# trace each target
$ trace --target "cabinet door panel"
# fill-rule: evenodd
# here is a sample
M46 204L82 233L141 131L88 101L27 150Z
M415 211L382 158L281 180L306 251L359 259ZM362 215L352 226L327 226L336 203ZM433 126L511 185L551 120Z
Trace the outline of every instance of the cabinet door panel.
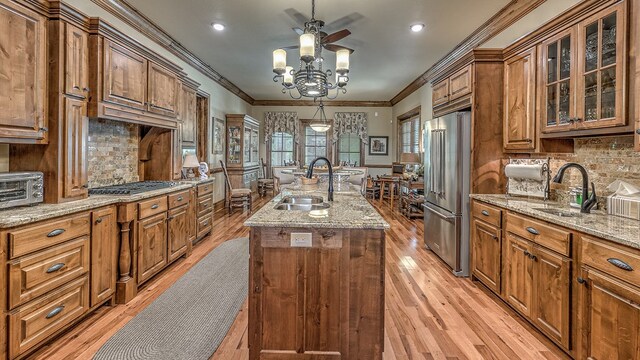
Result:
M472 83L472 65L469 65L451 76L449 81L450 85L450 101L454 100L470 93L471 93Z
M172 175L174 180L180 180L182 176L182 166L183 162L182 153L182 143L181 138L182 124L179 122L177 125L177 129L172 132Z
M69 24L66 24L65 51L65 93L81 98L87 98L89 89L88 84L88 34L85 32Z
M507 301L517 310L527 317L531 317L531 311L533 296L533 273L532 260L526 255L531 253L532 247L530 242L507 232L507 247L505 281L505 296Z
M592 360L619 359L640 359L640 289L631 286L597 271L589 269L585 269L586 276L588 281L584 289L588 294L582 309L585 315L588 329L582 331L588 335L586 347L587 352L584 357Z
M500 292L501 254L501 229L478 220L474 218L472 227L473 255L473 272L476 277L492 290L498 293Z
M104 78L103 101L111 102L142 110L146 109L147 71L147 60L133 52L117 44L105 39L104 42L104 61L103 76Z
M148 84L148 95L149 99L148 104L148 110L151 112L163 115L176 116L177 111L179 83L176 75L165 69L155 64L150 62L148 75L149 79Z
M64 149L64 193L64 198L83 197L87 196L87 163L86 156L87 150L88 124L86 101L69 98L65 98L64 140L65 144Z
M575 31L573 27L543 42L541 46L542 56L540 80L541 84L540 92L541 96L540 116L542 131L546 133L574 130L576 122L575 115L576 82L575 77L576 70Z
M432 86L432 106L436 106L440 105L445 104L449 101L449 79L446 79Z
M115 208L111 207L92 212L91 258L91 271L90 298L92 307L112 296L115 292L118 267L118 249L119 243L118 232L118 228Z
M187 244L189 237L189 233L187 228L189 219L188 216L188 206L186 205L179 208L173 209L169 211L168 224L168 261L170 262L178 258L187 252Z
M531 150L535 149L536 131L535 120L536 78L536 48L534 47L519 54L509 59L505 63L505 100L504 139L504 148L507 150Z
M162 213L139 221L138 228L138 282L139 284L149 279L163 268L167 263L167 226L166 222L167 218L166 213Z
M570 274L571 260L536 245L534 255L535 279L534 302L532 320L549 336L561 344L565 349L569 349L570 345L569 341L570 331L569 325L570 321Z
M28 139L37 140L42 140L46 138L46 121L45 116L46 92L46 68L47 64L46 43L46 19L38 14L27 9L10 0L0 0L0 110L0 138L24 140Z
M196 94L193 90L183 87L182 92L181 111L180 111L182 122L182 140L183 146L195 147L197 143L197 127L196 104Z

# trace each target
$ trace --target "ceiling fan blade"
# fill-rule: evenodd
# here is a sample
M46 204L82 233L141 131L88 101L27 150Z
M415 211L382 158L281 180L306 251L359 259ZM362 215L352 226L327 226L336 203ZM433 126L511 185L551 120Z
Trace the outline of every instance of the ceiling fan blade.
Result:
M325 28L330 29L336 29L345 28L358 21L364 18L364 16L357 12L355 12L348 15L346 15L340 18L335 20L330 23L325 25Z
M344 29L339 31L328 35L323 38L322 39L322 44L327 44L335 42L340 40L350 35L351 33L348 29Z
M328 50L330 51L337 52L338 50L342 50L344 49L348 50L351 55L354 51L354 50L343 46L332 44L324 44L323 47Z
M304 25L308 20L309 22L309 17L306 16L301 13L295 9L291 8L289 8L284 10L284 12L298 24L304 26Z
M279 49L289 50L294 49L298 49L299 47L299 45L291 45L293 46L282 47Z
M299 35L302 35L304 32L304 30L298 27L296 27L292 28L293 31Z

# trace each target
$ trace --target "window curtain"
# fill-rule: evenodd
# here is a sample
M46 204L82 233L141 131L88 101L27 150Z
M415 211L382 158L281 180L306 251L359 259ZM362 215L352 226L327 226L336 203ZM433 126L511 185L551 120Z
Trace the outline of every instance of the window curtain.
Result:
M279 132L285 132L292 135L296 144L299 143L298 116L298 112L265 112L265 142L271 140L273 134Z
M333 142L336 143L342 134L354 134L358 136L364 144L368 144L367 117L367 113L363 112L336 112L334 115L333 138Z

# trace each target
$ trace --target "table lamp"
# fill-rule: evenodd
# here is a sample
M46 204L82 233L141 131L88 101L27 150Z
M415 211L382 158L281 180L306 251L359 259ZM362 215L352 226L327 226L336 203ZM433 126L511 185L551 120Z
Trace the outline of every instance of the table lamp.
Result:
M188 170L186 178L191 179L195 178L194 168L199 168L200 164L195 154L187 154L184 161L183 166L183 168L189 169Z

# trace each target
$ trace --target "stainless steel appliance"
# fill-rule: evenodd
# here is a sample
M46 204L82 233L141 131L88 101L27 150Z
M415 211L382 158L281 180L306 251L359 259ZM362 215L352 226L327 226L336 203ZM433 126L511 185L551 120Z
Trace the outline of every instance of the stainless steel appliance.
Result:
M471 116L469 112L456 112L426 122L423 133L424 155L425 202L423 206L424 210L424 237L426 246L433 251L451 267L456 276L469 276L469 215L470 158L471 156L470 139Z
M177 183L170 181L142 181L138 182L135 182L89 189L89 195L130 195L139 193L167 188L177 185Z
M43 202L43 172L7 172L5 173L0 173L0 209L4 209L17 206L30 205L34 205Z

